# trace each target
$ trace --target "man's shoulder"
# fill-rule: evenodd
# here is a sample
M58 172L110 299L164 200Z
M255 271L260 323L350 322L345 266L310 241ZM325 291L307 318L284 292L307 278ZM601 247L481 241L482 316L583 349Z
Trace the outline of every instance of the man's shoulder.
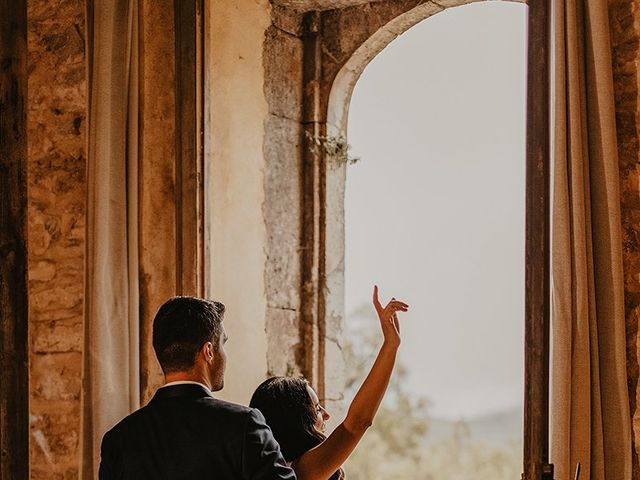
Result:
M124 417L117 423L105 433L104 438L112 437L116 436L132 427L134 427L141 422L145 418L149 405L146 405Z
M210 397L195 399L183 399L166 402L159 400L153 400L146 405L126 416L107 432L106 436L114 436L127 435L127 432L138 430L144 424L148 423L151 418L158 417L161 411L160 418L165 414L174 415L182 415L196 416L204 422L212 421L217 423L221 421L226 424L244 425L249 418L253 418L258 414L256 409L231 402Z
M249 414L253 409L249 407L239 404L211 397L204 399L206 405L217 410L226 411L232 414L245 415Z
M244 421L248 418L254 416L258 410L236 403L210 397L201 399L197 403L201 410L201 414L206 416L210 415L213 417L221 417L232 420L240 421Z

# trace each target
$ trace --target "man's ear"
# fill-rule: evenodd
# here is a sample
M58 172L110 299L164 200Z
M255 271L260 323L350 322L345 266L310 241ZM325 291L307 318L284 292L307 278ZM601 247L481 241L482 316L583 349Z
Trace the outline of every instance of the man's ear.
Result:
M212 343L213 342L206 342L203 346L201 350L203 354L205 359L207 362L211 362L213 360L214 356L214 347Z

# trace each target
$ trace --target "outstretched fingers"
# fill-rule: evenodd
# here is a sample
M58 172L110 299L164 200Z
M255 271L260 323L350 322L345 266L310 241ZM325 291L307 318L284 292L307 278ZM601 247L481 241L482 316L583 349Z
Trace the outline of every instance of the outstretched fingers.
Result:
M392 299L387 305L384 309L390 312L402 311L405 312L409 309L409 305L403 302L396 300Z
M374 284L373 297L373 302L375 309L379 312L383 310L382 306L379 300L378 291L378 286Z
M396 314L396 312L400 311L404 312L408 311L409 306L407 303L397 300L393 297L387 304L387 305L383 307L379 300L379 290L377 285L374 285L373 294L373 303L376 310L380 316L386 318L391 319L391 316Z

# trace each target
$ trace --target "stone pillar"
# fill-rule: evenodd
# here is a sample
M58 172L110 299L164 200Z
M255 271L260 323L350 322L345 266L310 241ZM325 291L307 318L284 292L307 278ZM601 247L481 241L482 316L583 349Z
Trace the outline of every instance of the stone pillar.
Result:
M267 30L264 41L263 63L264 67L264 93L268 106L268 114L264 127L265 132L263 154L265 163L263 216L266 230L266 263L264 277L267 304L265 326L267 334L267 368L270 375L302 374L299 361L302 345L300 339L299 325L301 297L300 293L301 279L300 275L301 217L302 113L302 90L303 48L301 22L302 14L280 7L274 7L272 11L272 24Z

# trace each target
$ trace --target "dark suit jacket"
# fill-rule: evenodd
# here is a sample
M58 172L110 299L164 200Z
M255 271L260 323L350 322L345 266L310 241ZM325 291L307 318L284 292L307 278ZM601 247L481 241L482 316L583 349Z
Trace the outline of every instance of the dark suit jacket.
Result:
M129 415L103 436L99 480L189 480L200 479L223 480L296 480L293 472L286 464L277 444L260 411L216 399L202 386L191 383L160 388L148 405Z

